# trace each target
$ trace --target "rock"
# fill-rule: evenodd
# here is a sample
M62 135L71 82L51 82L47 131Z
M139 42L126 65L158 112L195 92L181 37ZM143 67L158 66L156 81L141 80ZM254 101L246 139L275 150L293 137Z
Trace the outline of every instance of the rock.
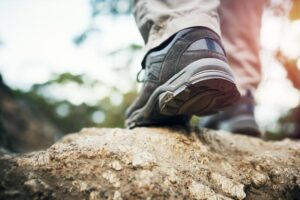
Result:
M266 185L269 180L269 177L261 173L255 172L252 175L251 180L254 186L256 186L258 188L263 186Z
M10 197L8 198L13 198L19 195L21 193L17 190L7 190L5 191L4 192L5 196Z
M189 188L189 192L190 192L192 197L196 199L217 199L216 197L216 193L209 187L202 184L198 182L192 181L192 182Z
M232 197L234 197L238 199L245 199L246 195L244 191L244 185L240 183L235 183L230 179L217 173L212 173L211 178L216 185L226 194Z
M93 191L89 194L89 200L100 200L101 198L99 192Z
M38 180L34 179L33 179L26 181L24 184L24 186L29 190L34 193L39 192L42 188L41 189L42 185L43 184L40 184Z
M116 129L85 129L79 133L68 135L45 151L34 152L27 154L9 154L5 152L0 153L0 199L88 199L92 200L105 199L119 200L124 199L211 199L222 200L235 199L259 200L284 199L300 199L300 142L288 140L280 142L267 142L259 139L207 130L197 130L191 131L162 128L137 128L132 130Z
M123 168L119 161L113 161L111 164L111 166L114 170L119 171L123 169Z
M122 200L121 193L119 191L115 191L113 198L113 200Z
M114 173L110 171L107 171L103 173L102 176L104 178L114 187L120 187L120 181L116 174L114 174Z
M51 193L52 193L51 189L46 183L39 179L33 179L26 181L24 184L25 190L26 188L30 195L31 195L35 198L33 199L46 199L50 197L51 197Z
M134 154L132 161L132 165L135 167L142 167L140 168L146 167L150 167L155 165L156 164L156 160L154 156L150 153L146 152L138 152Z

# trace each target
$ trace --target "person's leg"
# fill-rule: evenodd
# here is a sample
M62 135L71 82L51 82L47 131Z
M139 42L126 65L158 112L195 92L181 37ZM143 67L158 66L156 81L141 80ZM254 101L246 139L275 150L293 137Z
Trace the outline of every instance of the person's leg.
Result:
M196 26L201 26L209 28L215 32L220 36L220 28L218 12L218 8L220 4L220 0L150 0L133 0L134 6L133 10L136 22L138 27L145 42L146 46L146 50L152 49L160 44L174 34L183 29Z
M261 24L261 18L266 0L222 0L219 10L221 28L223 43L226 49L227 57L235 75L239 89L242 94L242 98L235 105L223 112L203 119L200 125L208 128L221 129L233 132L255 136L259 136L260 132L254 116L254 98L252 93L254 92L260 82L261 76L259 53L260 46L259 39Z
M227 62L224 50L219 34L220 30L217 9L219 5L219 0L192 0L188 1L184 0L140 0L135 2L135 9L134 9L136 20L145 41L147 52L142 63L145 74L143 87L139 95L126 112L126 126L132 128L137 126L156 125L172 125L185 123L191 115L195 114L199 116L206 115L210 113L214 113L236 102L240 95L235 84L233 74Z
M220 20L222 36L222 40L226 50L228 60L232 69L233 69L237 82L239 88L242 94L245 94L247 90L255 91L261 79L261 70L259 54L260 46L259 39L260 41L261 18L266 0L221 0L221 5L219 9Z

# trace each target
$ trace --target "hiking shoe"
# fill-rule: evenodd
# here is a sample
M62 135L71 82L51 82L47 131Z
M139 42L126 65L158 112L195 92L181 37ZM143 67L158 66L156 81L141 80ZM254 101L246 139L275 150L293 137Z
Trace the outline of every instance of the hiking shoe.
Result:
M239 99L240 95L236 87L232 71L228 65L224 50L218 35L209 29L202 27L194 27L180 31L156 48L148 52L142 63L145 74L141 91L137 98L127 110L125 123L127 127L132 128L139 126L184 125L188 123L190 116L194 114L200 116L214 113L231 105Z
M261 134L260 130L255 120L254 113L254 99L252 93L249 91L247 91L246 95L242 96L238 102L231 107L220 113L200 120L199 126L218 130L225 130L230 132L257 137L259 137Z

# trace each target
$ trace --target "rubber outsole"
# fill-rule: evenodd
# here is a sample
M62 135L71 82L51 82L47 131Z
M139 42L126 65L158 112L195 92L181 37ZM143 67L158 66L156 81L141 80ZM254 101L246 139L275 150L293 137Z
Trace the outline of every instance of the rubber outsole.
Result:
M226 130L236 134L240 134L245 135L256 137L260 137L262 134L253 116L249 115L245 115L241 114L240 116L233 118L229 120L224 120L224 121L220 127L220 129Z
M137 126L142 126L144 123L151 124L151 114L155 108L155 106L159 106L159 111L161 115L168 117L168 116L185 115L189 116L194 114L200 116L209 115L224 109L234 103L239 99L240 95L235 84L232 71L226 62L213 58L206 58L194 62L176 74L169 80L154 91L145 105L141 108L135 111L125 122L126 126L130 128Z
M162 93L159 97L160 113L164 115L180 115L184 114L189 115L196 115L200 116L212 114L217 112L231 105L239 99L240 95L234 83L224 79L212 78L214 79L204 80L205 81L200 80L191 84L185 85L177 89L173 92L167 91L169 92Z

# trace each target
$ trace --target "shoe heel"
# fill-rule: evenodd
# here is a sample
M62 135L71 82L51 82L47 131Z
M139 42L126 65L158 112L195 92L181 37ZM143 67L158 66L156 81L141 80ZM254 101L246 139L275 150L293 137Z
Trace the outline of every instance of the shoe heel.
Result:
M240 94L237 89L233 79L233 75L228 70L217 70L219 66L211 66L207 67L207 70L200 70L197 72L197 67L193 66L187 68L185 73L180 72L174 76L175 78L168 83L171 89L164 92L159 95L159 99L160 113L164 115L194 115L202 116L212 114L224 109L234 103L240 98ZM183 84L176 84L176 81L182 83L182 80L185 80Z
M190 115L194 114L200 116L212 114L224 109L234 103L239 99L240 95L234 84L225 80L217 79L213 79L215 80L194 82L193 84L187 86L183 86L177 89L173 92L165 92L159 95L159 100L160 112L164 115L182 115L180 114ZM215 81L217 84L213 85ZM226 87L226 89L222 88Z

